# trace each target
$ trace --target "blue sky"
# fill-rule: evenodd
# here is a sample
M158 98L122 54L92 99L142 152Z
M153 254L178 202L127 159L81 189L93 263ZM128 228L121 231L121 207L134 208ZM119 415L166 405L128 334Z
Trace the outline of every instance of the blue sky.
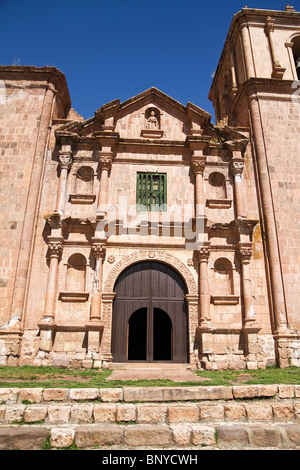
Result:
M92 117L96 109L108 102L118 98L124 101L153 86L185 105L190 101L213 114L213 108L207 97L212 80L233 15L245 6L245 0L203 0L25 0L0 0L0 16L1 20L0 37L1 44L0 63L6 65L55 66L65 74L69 89L73 108L86 119ZM249 8L284 10L287 0L246 0ZM295 0L292 4L299 11L299 0Z

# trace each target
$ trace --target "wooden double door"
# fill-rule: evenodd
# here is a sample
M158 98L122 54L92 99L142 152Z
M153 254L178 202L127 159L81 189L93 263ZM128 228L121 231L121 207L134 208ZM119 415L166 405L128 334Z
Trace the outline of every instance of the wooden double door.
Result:
M170 266L154 261L137 263L124 271L117 280L114 290L116 294L113 311L112 326L112 353L114 362L125 362L129 361L138 362L165 362L186 363L188 359L188 330L187 305L185 300L186 290L185 283L179 274Z

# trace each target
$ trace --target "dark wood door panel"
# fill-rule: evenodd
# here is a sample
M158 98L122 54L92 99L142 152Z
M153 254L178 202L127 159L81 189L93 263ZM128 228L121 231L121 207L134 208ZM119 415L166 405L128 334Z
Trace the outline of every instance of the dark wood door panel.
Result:
M140 355L134 347L131 336L130 341L130 351L134 351L131 355L128 351L129 339L129 326L135 335L139 335L139 328L144 333L145 325L141 318L137 316L129 323L133 314L139 310L146 309L147 322L146 331L146 361L165 360L175 362L187 362L188 336L188 326L185 296L187 292L184 281L176 271L171 267L162 263L150 261L135 264L122 273L118 279L115 286L116 297L114 303L112 323L112 353L115 362L124 362ZM158 321L161 321L161 331L160 331ZM143 350L143 343L139 350ZM170 344L171 351L167 350Z

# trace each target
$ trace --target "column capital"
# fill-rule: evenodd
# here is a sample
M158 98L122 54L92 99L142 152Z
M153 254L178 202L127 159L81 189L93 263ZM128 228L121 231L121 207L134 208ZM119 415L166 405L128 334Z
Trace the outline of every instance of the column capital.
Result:
M252 243L239 243L237 247L237 251L239 260L243 263L249 263L251 259L252 255Z
M71 150L60 150L59 153L59 164L61 169L65 169L69 170L71 167L73 159L73 155Z
M207 245L200 246L197 248L196 253L197 258L199 262L205 261L207 262L209 258L211 249L210 245L206 244Z
M106 252L106 243L99 239L93 238L92 239L92 243L91 248L93 255L96 259L104 259Z
M274 31L275 20L276 19L269 16L266 18L265 25L265 32L269 34L269 33Z
M113 157L113 153L111 152L100 152L99 161L99 163L101 171L104 170L110 171L111 169Z
M244 168L244 160L241 158L233 158L230 163L230 169L233 176L242 175Z
M50 237L52 236L48 237L48 249L50 257L51 258L56 258L60 260L63 250L63 241L64 241L63 237Z
M200 173L203 174L205 169L206 162L206 158L205 156L199 157L201 156L193 156L192 159L191 163L192 169L195 175Z

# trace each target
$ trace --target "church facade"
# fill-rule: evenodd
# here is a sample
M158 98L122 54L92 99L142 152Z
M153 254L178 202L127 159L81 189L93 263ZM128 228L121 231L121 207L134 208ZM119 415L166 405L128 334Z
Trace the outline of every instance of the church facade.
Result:
M179 363L193 369L255 369L277 364L281 367L300 366L300 92L300 15L288 4L285 11L243 9L233 18L209 95L215 108L217 124L213 125L209 114L191 102L183 105L156 88L151 88L124 102L117 99L98 108L91 119L85 120L72 109L65 76L54 67L0 66L0 168L1 174L0 211L0 365L53 365L67 367L113 367L113 363Z

